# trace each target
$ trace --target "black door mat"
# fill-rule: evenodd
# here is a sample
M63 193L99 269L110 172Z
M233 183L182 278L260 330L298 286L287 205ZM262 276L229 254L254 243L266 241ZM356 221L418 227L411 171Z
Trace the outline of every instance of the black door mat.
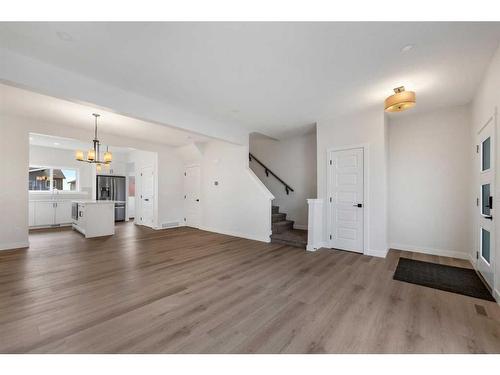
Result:
M490 293L480 278L473 269L462 268L432 263L404 258L400 258L393 279L406 282L425 286L446 291L482 299L495 302L495 300Z

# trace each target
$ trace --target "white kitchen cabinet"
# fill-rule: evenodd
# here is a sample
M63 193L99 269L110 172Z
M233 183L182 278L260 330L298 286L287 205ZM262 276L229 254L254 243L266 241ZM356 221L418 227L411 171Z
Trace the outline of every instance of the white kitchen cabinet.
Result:
M29 201L29 227L38 227L69 224L72 224L71 209L71 201L56 201L49 200L45 201Z
M72 203L71 201L58 201L57 203L56 201L55 214L55 220L54 224L65 224L72 223L71 207Z
M35 215L34 226L45 226L54 225L55 213L55 203L51 201L35 201Z

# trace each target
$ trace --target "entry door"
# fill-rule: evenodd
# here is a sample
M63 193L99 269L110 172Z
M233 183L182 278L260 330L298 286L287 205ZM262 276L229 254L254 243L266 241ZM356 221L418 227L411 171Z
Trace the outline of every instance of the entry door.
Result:
M329 211L329 228L328 239L330 248L341 249L363 253L364 184L363 163L363 148L352 149L337 151L332 151L329 156L328 165L329 171L328 176L329 184Z
M185 174L185 201L186 223L187 226L198 228L200 225L201 214L200 211L200 166L193 166L186 169Z
M141 224L146 226L153 227L154 225L154 183L155 179L153 167L146 167L141 170L140 178L141 176L141 189L140 193L141 211L139 220Z
M477 210L479 219L478 234L478 241L477 268L480 273L491 288L493 288L494 274L495 243L494 239L495 217L493 201L495 174L495 151L494 122L493 117L480 131L478 135L478 143L479 161L477 168L479 175L479 196Z

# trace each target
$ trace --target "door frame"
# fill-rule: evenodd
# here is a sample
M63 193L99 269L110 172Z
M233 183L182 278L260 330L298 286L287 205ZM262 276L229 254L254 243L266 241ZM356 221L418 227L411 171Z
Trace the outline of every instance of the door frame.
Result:
M156 169L154 165L143 165L136 174L136 195L135 204L136 214L134 220L135 224L151 228L153 229L157 229L157 202L158 198L157 191L157 173ZM153 171L153 206L152 221L151 225L144 224L140 218L143 214L143 201L141 197L142 195L142 181L143 177L142 174L144 169L151 168ZM139 176L139 184L137 184L138 180ZM139 211L136 210L139 206ZM139 205L136 203L139 202Z
M331 152L344 151L355 149L363 149L363 232L363 255L369 255L368 242L369 244L369 195L370 191L369 187L370 155L370 143L362 143L360 144L349 145L338 147L331 147L326 150L326 200L325 198L326 206L326 224L325 243L326 247L332 249L329 237L329 232L332 225L331 214L332 216L332 207L329 200L330 196L331 198L332 188L330 185L331 178L330 157Z
M202 191L201 187L202 183L202 171L201 164L199 163L191 163L193 164L188 164L184 166L184 177L186 176L186 172L188 168L198 167L200 172L199 189L200 197L200 201L203 201L201 195L202 195ZM199 229L203 227L202 226L201 220L203 215L202 214L202 206L200 202L199 207L199 221L200 221L197 227L194 227ZM185 182L184 180L183 189L184 196L186 196L186 187ZM184 204L184 213L186 218L187 218L186 211L186 201ZM185 219L184 224L184 226L187 226L187 222Z
M492 180L493 188L490 194L493 194L493 207L497 206L499 202L498 195L499 190L497 172L497 163L498 157L496 149L497 147L497 108L495 107L493 114L489 116L479 129L476 130L474 142L479 147L476 153L477 159L474 164L474 180L476 185L474 189L478 204L475 206L473 223L474 227L473 231L474 235L474 254L471 255L471 262L475 270L489 288L490 287L481 273L478 265L481 254L481 223L479 219L478 212L481 208L482 201L481 182L480 174L482 159L481 146L478 142L479 135L491 122L492 126L493 147L491 148L493 164L492 172L494 175ZM493 223L491 241L493 245L493 259L490 258L491 266L493 273L493 278L491 287L491 291L494 298L499 298L500 293L495 287L498 276L496 267L497 261L496 257L498 253L496 237L498 224L496 222L496 211L493 212L495 221Z

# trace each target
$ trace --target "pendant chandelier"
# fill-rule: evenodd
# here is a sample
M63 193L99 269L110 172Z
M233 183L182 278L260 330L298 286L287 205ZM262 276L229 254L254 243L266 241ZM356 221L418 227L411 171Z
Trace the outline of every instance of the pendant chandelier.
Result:
M415 106L416 101L416 97L415 92L411 91L405 91L404 85L394 89L395 94L394 94L385 99L385 112L400 112L408 109Z
M88 157L84 158L84 152L78 149L75 153L76 160L84 162L96 164L97 171L101 171L103 164L108 168L112 160L112 153L106 147L106 151L104 154L103 160L100 160L100 142L97 135L97 120L100 115L95 113L93 115L95 118L95 130L93 142L93 148L87 152L87 156Z

